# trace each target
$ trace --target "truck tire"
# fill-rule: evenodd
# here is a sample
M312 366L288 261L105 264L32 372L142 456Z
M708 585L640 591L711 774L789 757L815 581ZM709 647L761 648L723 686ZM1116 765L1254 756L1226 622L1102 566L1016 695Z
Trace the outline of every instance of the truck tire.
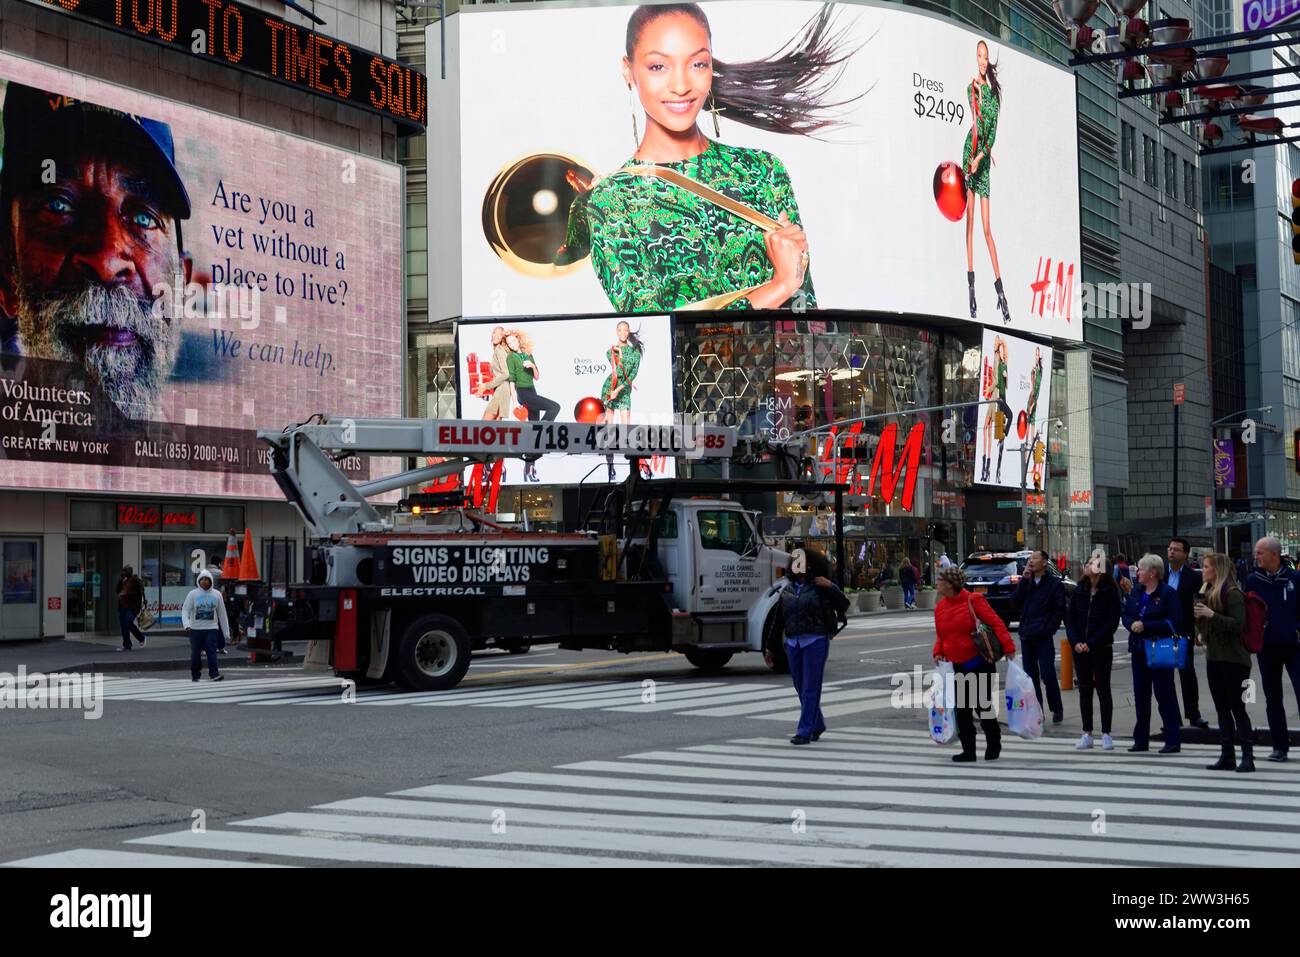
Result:
M471 639L458 621L446 615L430 614L416 619L407 626L396 648L397 683L406 689L418 691L433 691L453 688L461 681L469 666L471 655Z
M689 649L683 652L689 663L702 670L709 671L719 670L725 666L735 653L729 650L705 649Z
M524 640L513 640L507 642L502 646L509 654L514 655L526 654L531 650L531 643Z
M789 664L783 637L783 624L781 615L778 608L770 613L764 625L763 634L763 653L765 662L771 671L776 674L789 674Z

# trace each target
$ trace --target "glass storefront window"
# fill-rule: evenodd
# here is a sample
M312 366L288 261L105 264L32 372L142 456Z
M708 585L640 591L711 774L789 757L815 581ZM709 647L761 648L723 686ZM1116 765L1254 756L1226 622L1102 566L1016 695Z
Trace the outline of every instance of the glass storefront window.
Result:
M155 612L160 622L174 625L180 623L180 609L186 595L195 585L195 576L191 566L197 560L203 566L220 567L225 553L226 539L198 539L186 541L177 539L147 539L142 542L142 563L141 575L149 608Z
M70 502L70 528L74 531L116 531L116 508L114 503L106 501L75 501Z
M238 532L245 528L244 515L244 510L242 506L205 506L204 511L202 532L211 534L215 533L220 534L228 533L232 529Z

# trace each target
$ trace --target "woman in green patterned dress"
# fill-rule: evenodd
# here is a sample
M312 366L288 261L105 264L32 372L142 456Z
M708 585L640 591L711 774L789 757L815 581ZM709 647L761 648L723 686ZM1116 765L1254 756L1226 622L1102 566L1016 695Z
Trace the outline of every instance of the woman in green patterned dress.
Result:
M643 342L626 321L620 321L616 328L617 341L610 348L607 353L611 371L601 386L600 396L605 410L601 418L602 423L618 423L625 427L630 424L632 392L644 350ZM607 456L609 482L616 479L613 455ZM650 467L644 460L640 460L642 477L649 477Z
M820 102L849 54L838 51L839 36L830 33L831 5L824 6L797 38L772 57L749 63L726 64L713 57L710 27L702 9L693 3L638 6L628 22L622 71L629 90L636 151L622 169L605 177L572 206L566 254L589 243L593 267L614 308L620 312L668 311L687 307L741 309L814 308L817 302L808 270L808 248L789 176L780 160L767 152L728 145L706 137L696 124L702 109L711 111L717 136L717 114L758 129L806 136L834 124L819 112L842 104ZM645 115L644 136L637 122L638 105ZM716 193L701 196L694 183Z
M973 256L973 237L975 197L979 195L982 226L994 275L999 307L1005 324L1011 321L1001 278L996 248L990 227L990 170L993 163L992 150L995 141L1001 101L1001 88L998 80L996 64L990 63L988 46L982 39L977 45L977 75L970 83L967 92L972 112L972 127L966 138L963 151L963 168L966 174L967 199L966 212L966 243L970 314L972 319L977 318Z

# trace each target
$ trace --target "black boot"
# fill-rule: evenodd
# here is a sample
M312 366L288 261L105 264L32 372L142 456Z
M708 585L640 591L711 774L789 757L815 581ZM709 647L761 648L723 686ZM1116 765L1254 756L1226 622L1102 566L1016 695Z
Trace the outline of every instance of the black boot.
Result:
M1000 442L999 445L997 461L997 468L996 473L1000 478L1001 474L1002 463L1004 448L1004 442Z
M1001 278L995 280L995 288L997 292L998 306L1003 318L1004 324L1010 324L1011 320L1009 313L1008 304L1004 293Z
M988 456L982 457L981 476L981 481L986 483L989 479L989 471L990 461Z
M1245 773L1254 772L1255 768L1253 757L1253 744L1243 744L1241 747L1242 754L1241 761L1236 768L1237 772Z
M969 296L970 317L973 319L977 318L977 307L975 289L975 279L974 272L968 271L967 276L968 280Z
M1235 770L1236 764L1234 749L1232 743L1225 743L1221 745L1221 754L1219 760L1215 763L1205 767L1209 770Z

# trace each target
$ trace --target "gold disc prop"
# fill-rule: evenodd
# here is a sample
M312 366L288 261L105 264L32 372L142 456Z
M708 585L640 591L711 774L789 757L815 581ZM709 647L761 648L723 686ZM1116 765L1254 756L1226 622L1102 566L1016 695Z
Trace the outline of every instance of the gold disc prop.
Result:
M585 257L558 266L554 264L556 253L565 243L570 207L579 194L574 178L590 184L596 177L590 167L574 157L558 153L536 153L511 162L499 171L486 191L482 208L482 226L488 243L503 262L522 274L537 278L556 278L583 267Z

